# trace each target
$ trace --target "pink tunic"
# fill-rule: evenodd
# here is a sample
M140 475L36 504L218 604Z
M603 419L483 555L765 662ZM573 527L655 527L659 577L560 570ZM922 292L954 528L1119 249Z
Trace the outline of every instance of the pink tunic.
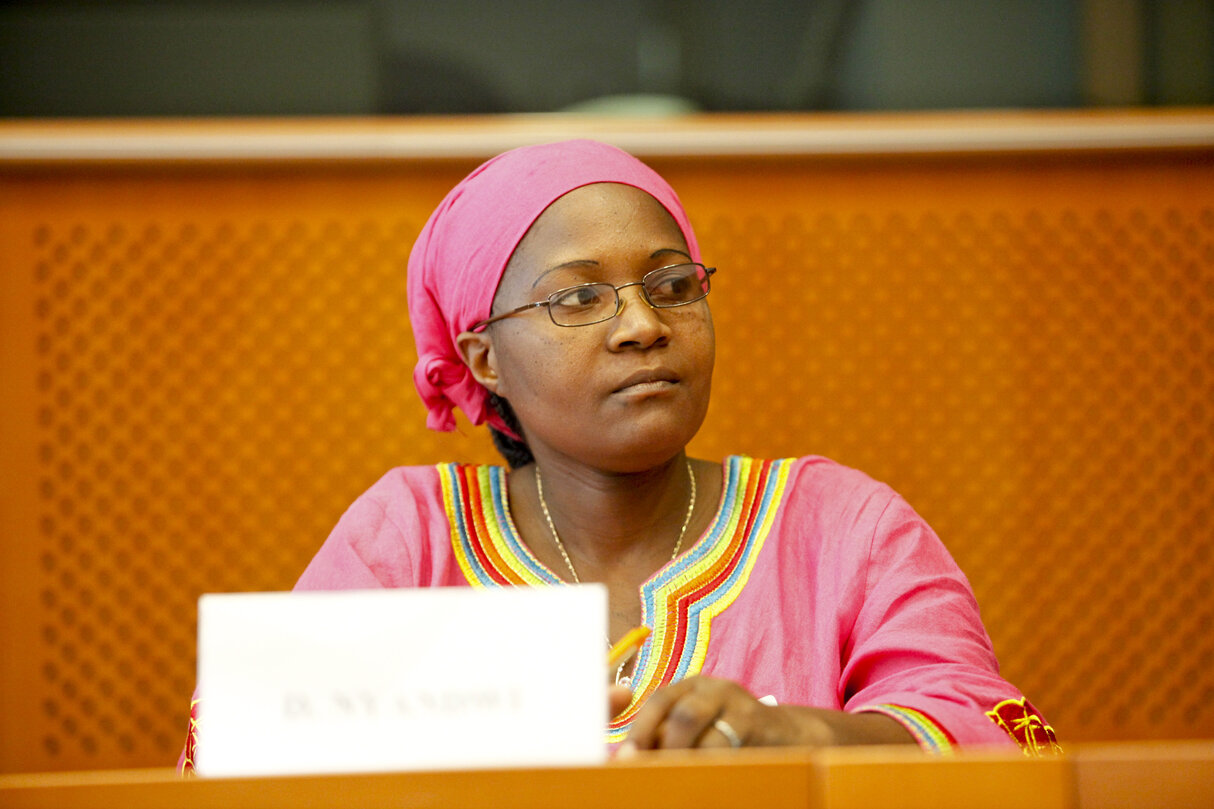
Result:
M695 673L727 678L779 703L886 713L904 724L926 749L948 753L953 745L1018 744L1029 754L1057 750L1053 732L1017 689L1002 679L968 581L929 526L894 491L859 472L818 457L765 461L733 456L724 462L725 485L713 524L688 550L657 572L640 590L644 621L653 631L637 662L634 703L610 729L610 740L622 739L635 711L656 688ZM392 469L351 506L299 580L298 590L436 586L558 585L560 579L533 557L514 529L506 496L506 473L501 467L449 465Z

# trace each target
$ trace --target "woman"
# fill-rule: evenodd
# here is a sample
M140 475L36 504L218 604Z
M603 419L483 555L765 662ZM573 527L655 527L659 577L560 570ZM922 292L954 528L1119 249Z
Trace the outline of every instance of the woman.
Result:
M714 269L704 266L692 228L673 190L652 170L618 149L587 140L514 149L487 162L458 185L434 212L413 249L408 270L409 306L419 357L414 379L434 429L453 430L456 406L475 423L488 423L511 468L449 464L395 469L351 506L298 582L299 590L457 585L496 586L602 582L609 591L611 640L642 623L653 631L630 671L620 670L609 737L623 753L656 748L912 743L943 753L956 744L1019 744L1029 753L1053 748L1053 733L1017 690L1002 680L968 584L930 528L889 488L822 458L763 460L735 457L720 464L687 458L684 450L707 414L714 357L714 330L707 297Z

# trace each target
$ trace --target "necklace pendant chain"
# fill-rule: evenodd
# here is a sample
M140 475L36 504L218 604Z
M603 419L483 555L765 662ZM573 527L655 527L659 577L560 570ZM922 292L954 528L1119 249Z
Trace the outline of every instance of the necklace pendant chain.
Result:
M555 544L561 555L571 575L573 582L581 583L575 568L555 527L547 504L544 495L542 477L537 464L536 469L536 480L537 492L542 511ZM696 479L689 460L685 458L685 462L690 484L690 496L687 511L671 556L671 562L678 556L688 527L694 512L696 501Z

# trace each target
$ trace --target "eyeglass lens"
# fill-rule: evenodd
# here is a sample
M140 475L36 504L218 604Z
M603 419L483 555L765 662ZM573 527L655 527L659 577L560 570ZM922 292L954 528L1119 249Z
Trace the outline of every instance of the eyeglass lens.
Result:
M556 324L569 326L589 324L609 319L617 314L619 303L617 288L604 282L577 286L555 292L548 299L550 316ZM708 273L701 264L682 264L658 269L647 274L642 280L645 297L652 306L663 308L684 305L705 297L709 290Z

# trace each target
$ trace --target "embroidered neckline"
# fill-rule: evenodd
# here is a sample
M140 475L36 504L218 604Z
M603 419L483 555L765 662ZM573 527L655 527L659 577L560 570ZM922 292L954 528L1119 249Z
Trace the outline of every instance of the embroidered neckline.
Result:
M705 532L684 553L664 565L640 587L643 621L653 631L640 652L633 678L634 702L609 726L608 741L622 740L638 707L658 688L701 671L713 619L731 604L744 587L779 508L792 459L762 460L732 455L723 462L724 484L716 512ZM565 583L540 561L521 539L510 514L506 492L506 470L499 466L445 464L438 466L444 503L451 529L452 547L461 571L472 587L559 585Z
M453 547L463 574L473 586L560 584L568 584L539 560L521 538L510 511L507 493L507 473L504 467L493 465L451 464L439 465L438 470L442 479L444 501L452 531ZM665 564L642 585L642 590L657 580L681 560L695 553L707 538L720 535L721 522L729 517L726 511L729 491L727 486L722 492L716 511L708 527L687 550ZM722 465L727 481L731 462L740 456L731 456Z

